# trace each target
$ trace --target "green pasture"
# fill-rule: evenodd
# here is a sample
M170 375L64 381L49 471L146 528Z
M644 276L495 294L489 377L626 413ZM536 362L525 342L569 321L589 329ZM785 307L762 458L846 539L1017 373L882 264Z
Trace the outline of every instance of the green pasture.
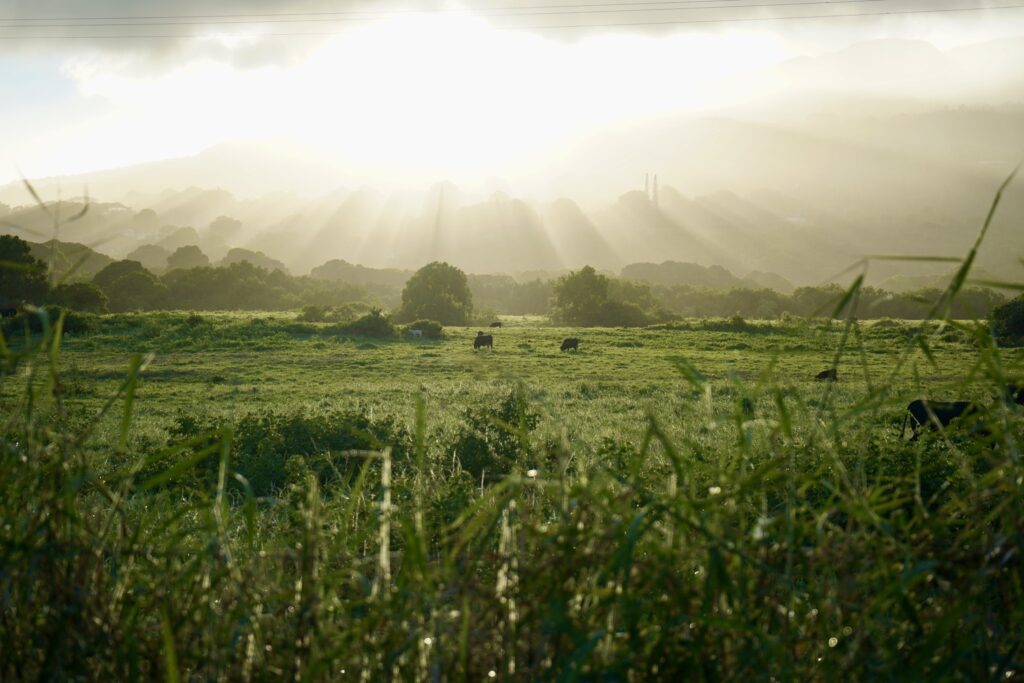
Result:
M550 327L543 318L505 317L502 329L482 329L494 336L494 350L474 350L472 342L480 327L446 328L443 340L399 338L379 339L345 336L337 325L296 322L293 314L238 314L148 313L98 316L91 332L65 335L60 354L64 399L71 410L94 411L119 388L133 354L142 353L145 364L135 391L133 435L161 441L164 429L182 414L230 418L260 410L288 411L327 408L354 408L389 415L410 424L418 395L424 397L431 427L444 428L474 406L490 404L511 385L521 384L544 417L545 426L571 441L592 446L607 438L637 440L651 414L673 435L714 426L715 420L733 414L737 401L746 398L754 404L754 418L774 419L778 414L770 389L783 389L799 415L847 410L869 393L885 389L886 397L855 423L880 438L894 437L906 401L923 396L938 399L968 398L986 400L986 390L970 387L980 370L975 340L965 331L951 326L930 329L927 351L907 343L920 324L887 320L862 322L849 329L839 321L758 321L698 320L650 329ZM831 366L838 356L839 383L831 385L813 380L816 373ZM708 380L706 392L696 392L680 366L687 366ZM1010 376L1020 369L1022 354L1011 349L1001 355ZM8 379L2 395L7 402L20 393L18 383ZM558 350L563 338L580 338L579 352Z

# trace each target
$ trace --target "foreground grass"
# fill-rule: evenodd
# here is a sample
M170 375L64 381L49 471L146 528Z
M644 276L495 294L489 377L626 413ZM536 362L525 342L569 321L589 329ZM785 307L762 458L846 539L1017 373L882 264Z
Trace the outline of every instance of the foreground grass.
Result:
M189 323L185 315L110 316L98 334L63 340L55 329L18 351L5 350L0 475L0 679L435 680L679 680L1005 680L1021 669L1024 616L1021 558L1024 513L1021 410L1001 390L1021 361L996 349L982 327L929 329L922 346L907 346L914 329L901 324L743 329L588 330L577 355L556 351L565 330L528 326L502 328L494 354L471 352L472 329L450 330L446 342L380 342L337 337L326 327L224 315ZM969 396L985 402L988 436L953 430L908 443L898 438L902 405L917 396ZM808 379L830 365L846 340L837 387Z

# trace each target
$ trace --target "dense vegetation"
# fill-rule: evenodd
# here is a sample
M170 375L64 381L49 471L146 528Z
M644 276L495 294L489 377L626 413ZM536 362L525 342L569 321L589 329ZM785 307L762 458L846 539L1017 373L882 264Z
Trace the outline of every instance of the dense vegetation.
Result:
M436 679L663 679L983 679L1008 677L1020 669L1024 610L1021 556L1024 415L1001 388L1022 369L1020 356L996 348L985 326L751 324L728 332L698 321L650 331L592 330L577 356L556 351L564 331L526 326L504 329L495 354L471 351L472 328L449 329L447 342L392 341L379 348L350 343L333 323L299 323L286 319L168 314L105 316L102 329L58 343L61 324L39 313L41 334L3 349L0 448L0 630L2 679ZM942 374L941 395L967 394L983 403L987 437L953 429L908 443L898 437L906 396L916 394L923 369ZM843 380L836 386L810 381L813 371L837 358ZM152 361L135 355L125 375L115 357L134 348L157 353ZM337 390L318 399L314 377ZM524 385L502 380L503 369L530 380ZM436 384L410 393L411 378ZM773 348L790 350L773 370ZM235 363L244 350L263 363Z
M3 275L3 303L51 303L83 312L151 310L253 310L276 311L304 308L331 309L335 320L346 314L349 321L371 309L393 305L395 320L407 322L421 317L448 324L485 323L496 315L548 315L556 321L579 325L639 326L668 322L684 317L733 317L762 319L786 316L827 316L845 294L838 285L796 288L790 295L771 289L713 289L683 284L669 285L609 277L588 266L554 280L517 281L508 275L467 275L446 263L431 263L410 276L404 271L373 270L333 260L307 276L291 276L256 253L233 249L217 267L209 266L207 257L194 246L182 246L164 261L173 267L158 275L137 260L110 261L98 269L87 281L75 280L76 266L93 255L88 250L69 266L66 250L56 252L63 259L47 281L47 265L20 239L4 235L0 244L0 260L22 266ZM872 287L861 287L853 313L862 318L922 319L941 291L934 288L896 295ZM958 319L988 318L1007 298L991 289L966 288L952 303L951 316ZM636 273L650 275L649 269L637 268ZM661 264L679 267L693 264Z

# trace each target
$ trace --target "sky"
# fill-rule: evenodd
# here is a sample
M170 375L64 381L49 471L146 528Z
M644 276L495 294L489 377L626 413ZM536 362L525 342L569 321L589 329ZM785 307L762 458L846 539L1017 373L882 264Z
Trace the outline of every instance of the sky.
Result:
M0 110L0 181L66 175L191 155L228 142L263 141L300 154L330 158L354 172L412 182L431 178L542 173L546 162L590 136L655 118L679 115L764 115L769 101L803 89L922 99L940 106L1005 104L1024 73L1019 51L965 49L1024 37L1024 11L1011 0L984 2L877 0L813 3L808 0L678 0L613 4L607 0L492 0L488 2L370 4L257 0L188 0L171 3L142 0L8 0L0 6L0 87L6 103ZM844 59L834 57L862 42L875 46ZM996 5L1005 9L973 12L930 12ZM867 15L779 21L781 16ZM914 41L893 52L882 40Z

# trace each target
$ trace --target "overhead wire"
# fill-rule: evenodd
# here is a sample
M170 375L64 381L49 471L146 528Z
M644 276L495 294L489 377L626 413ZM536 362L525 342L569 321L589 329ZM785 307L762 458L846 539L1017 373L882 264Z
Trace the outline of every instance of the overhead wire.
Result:
M184 19L273 18L278 17L326 17L374 14L398 15L432 13L463 12L482 14L493 11L504 11L564 9L579 9L613 7L664 6L679 6L721 2L740 2L744 0L646 0L635 2L628 0L622 0L618 2L591 2L564 4L554 4L548 3L529 5L456 6L451 8L436 10L402 9L386 10L358 10L303 12L236 13L214 14L125 15L97 16L32 17L5 17L1 21L26 21L39 22L62 21L94 21Z
M297 18L244 19L240 20L231 19L203 21L184 21L130 22L107 23L26 25L22 24L0 24L0 29L23 28L69 28L157 26L232 25L290 23L340 23L356 21L372 21L390 18L394 15L384 13L338 19L329 19L321 17ZM675 7L604 9L593 10L563 11L492 13L484 14L474 13L473 16L490 17L515 17L592 14L606 14L692 11L704 11L716 9L737 9L782 7L808 5L829 5L885 2L888 0L797 0L784 2L702 6L698 7ZM433 12L428 14L444 15L451 12Z
M891 16L1007 10L1024 8L1024 3L964 7L912 9L820 14L781 15L764 17L716 17L696 19L672 19L648 21L571 24L527 24L508 27L512 29L533 30L547 30L686 25L841 19L858 17ZM0 35L0 40L133 39L170 39L199 37L195 34L182 33L166 34L142 34L118 33L116 34ZM291 32L263 32L248 34L239 37L308 37L337 35L340 31L295 31ZM698 8L703 10L712 9L737 9L768 8L781 5L785 3L759 3L753 4ZM821 0L821 2L798 2L793 4L827 5L842 2L873 2L877 0ZM152 24L171 26L183 25L206 26L213 22ZM77 28L102 27L97 24L73 26ZM39 25L30 27L37 29L56 27L52 25ZM379 18L367 19L363 21L375 21L386 18L391 15L383 15ZM339 23L343 20L323 19L327 23ZM139 26L144 24L117 24L124 27ZM548 14L564 14L559 11ZM529 16L523 14L509 16ZM243 22L248 23L266 23L262 22ZM19 26L11 28L29 28Z

